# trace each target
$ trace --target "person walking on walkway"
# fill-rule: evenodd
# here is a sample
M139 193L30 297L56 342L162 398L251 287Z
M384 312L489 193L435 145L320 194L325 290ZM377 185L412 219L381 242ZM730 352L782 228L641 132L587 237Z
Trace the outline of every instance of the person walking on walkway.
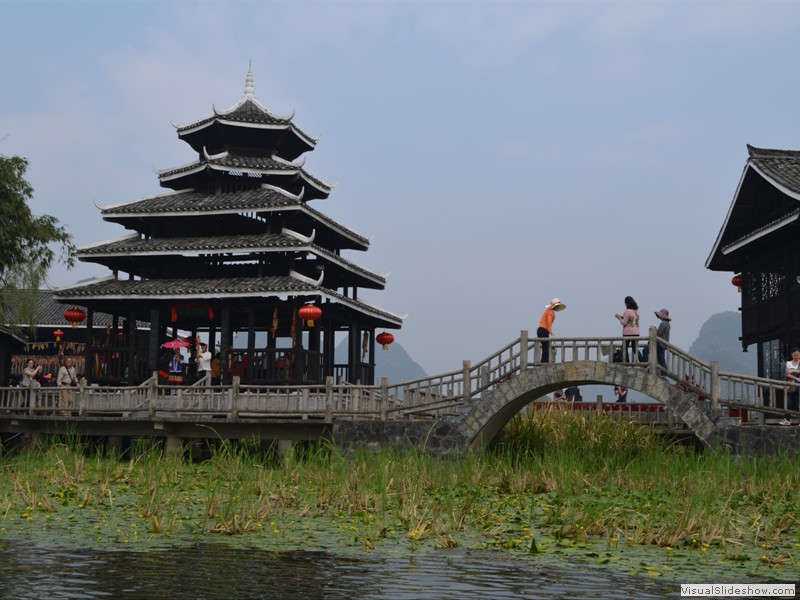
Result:
M639 313L639 308L636 302L631 296L627 296L624 300L626 308L622 314L616 314L615 318L619 321L623 328L623 337L630 337L637 338L640 336ZM625 342L624 355L625 362L633 362L637 360L637 339L632 339ZM629 356L628 352L629 348L632 352Z
M210 377L212 354L208 349L208 345L203 341L200 345L200 350L197 355L196 361L197 367L197 378L198 382L208 374ZM206 385L210 384L210 381L205 381Z
M59 406L62 416L66 416L74 398L74 390L78 385L78 380L76 370L74 366L72 357L64 357L64 363L59 369L56 381L57 386L61 389L59 397Z
M35 405L36 394L35 389L42 387L38 379L41 374L42 369L41 365L36 365L34 359L28 359L22 373L22 378L20 383L20 387L27 388L27 392L25 398L25 403L26 407L31 405L32 401Z
M790 410L797 411L800 397L800 348L796 347L792 349L791 360L786 362L786 378L790 383L786 390L785 409ZM787 412L779 422L780 425L791 425L791 415Z
M566 308L566 305L561 302L559 298L553 298L550 304L547 305L544 312L541 317L537 332L537 338L550 338L553 334L553 325L555 318L555 313ZM541 363L549 363L550 341L541 341Z

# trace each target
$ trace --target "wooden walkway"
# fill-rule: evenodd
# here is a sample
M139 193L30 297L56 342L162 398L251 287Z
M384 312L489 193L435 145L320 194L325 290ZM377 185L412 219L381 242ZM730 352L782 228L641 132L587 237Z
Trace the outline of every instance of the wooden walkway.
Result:
M228 430L230 436L268 429L274 433L294 422L294 427L314 431L337 420L382 421L441 417L458 414L524 370L537 368L542 340L530 338L525 330L520 337L476 365L464 360L460 370L391 385L386 379L376 386L329 382L315 386L262 386L242 385L235 379L232 385L208 386L204 380L192 386L160 386L156 376L137 387L103 387L83 384L75 390L69 407L61 407L63 391L56 388L0 388L0 432L43 431L63 431L68 422L77 430L109 435L124 435L127 428L131 435L161 435L168 422L174 430L185 424L202 424ZM707 363L664 341L666 349L666 369L656 364L656 340L654 327L649 336L639 338L639 347L649 346L650 362L618 365L635 372L641 370L662 377L739 422L764 425L766 417L785 414L782 405L785 382L720 371L716 362ZM613 362L614 350L623 346L623 337L600 338L549 338L551 362L567 364L578 361ZM668 407L657 404L630 404L622 408L601 408L637 420L675 423Z

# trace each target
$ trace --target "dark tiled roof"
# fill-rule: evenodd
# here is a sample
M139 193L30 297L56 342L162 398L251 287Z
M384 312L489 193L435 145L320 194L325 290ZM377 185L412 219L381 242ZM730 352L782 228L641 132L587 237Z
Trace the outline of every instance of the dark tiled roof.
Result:
M328 261L342 266L352 272L358 273L382 285L386 283L385 277L364 268L315 244L307 242L286 234L260 234L252 235L159 238L141 239L137 237L130 237L81 249L78 254L79 258L101 255L159 254L164 253L174 254L193 253L227 253L239 251L296 251L305 249Z
M179 180L181 175L210 169L227 171L231 174L259 178L263 175L299 177L303 180L311 184L326 195L330 193L331 187L308 173L302 167L268 157L240 156L227 155L222 157L213 157L201 160L173 169L159 172L159 180L163 182L173 180Z
M271 188L262 188L214 195L191 191L185 191L149 197L112 207L102 208L101 216L132 214L138 217L169 213L229 212L233 213L294 207L299 207L301 203Z
M209 164L228 168L232 170L243 169L257 170L275 172L295 173L301 170L298 166L282 161L276 160L270 157L258 156L237 156L227 155L222 157L212 157L206 160L194 162L177 168L161 171L159 176L164 178L173 176L183 172L190 171L198 168L205 164Z
M109 278L70 288L63 288L55 291L55 297L67 301L78 301L82 298L96 300L119 299L129 300L148 299L161 299L172 300L176 298L187 299L199 298L205 300L222 297L234 298L239 297L281 297L289 295L316 295L336 301L360 312L381 318L398 326L402 324L402 318L357 300L343 296L337 292L302 281L290 276L282 277L247 278L184 279L134 281Z
M235 235L200 237L176 237L141 239L137 237L130 237L79 250L79 257L100 254L123 254L146 253L150 254L188 252L226 252L269 249L285 249L289 250L303 247L308 245L300 240L291 236L282 234L262 234L258 235Z
M27 327L29 323L23 323L19 315L20 307L24 304L35 303L36 307L34 316L36 325L45 327L50 326L65 326L67 322L64 316L65 311L69 309L71 305L56 302L53 290L41 290L37 292L30 290L21 290L10 298L11 302L10 311L4 317L5 322L18 326ZM110 326L112 322L112 316L105 313L94 313L93 318L93 326ZM75 305L85 310L86 306Z
M758 148L748 145L748 150L750 157L750 162L758 168L765 175L791 191L800 194L800 151L765 149Z
M179 134L189 130L197 128L212 122L222 117L228 120L253 124L285 126L287 129L291 124L291 120L276 116L267 111L265 111L256 103L247 98L231 112L227 113L216 113L210 117L196 121L196 122L177 128Z
M250 212L286 210L299 210L313 217L317 221L355 241L365 248L370 244L368 239L312 208L305 202L295 200L269 187L213 195L191 191L150 197L113 207L103 208L101 214L104 218L108 216L128 215L132 217L153 216L162 216L178 214L230 213L234 214Z
M116 297L125 298L146 297L171 299L177 297L185 298L200 297L241 296L298 294L316 291L317 287L288 276L282 277L248 278L182 279L155 279L142 281L120 280L108 278L85 285L56 290L56 298L68 299L85 297L90 298L105 298Z
M262 106L254 98L245 96L232 110L217 112L211 116L177 128L179 136L187 132L201 128L217 121L227 121L257 125L266 125L278 129L288 129L312 148L315 144L315 140L295 125L290 118L276 116Z

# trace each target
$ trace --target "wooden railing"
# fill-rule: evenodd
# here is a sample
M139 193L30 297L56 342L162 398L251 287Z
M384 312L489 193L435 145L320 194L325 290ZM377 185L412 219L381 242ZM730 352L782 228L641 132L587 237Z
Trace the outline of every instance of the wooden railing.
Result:
M566 363L576 361L614 362L616 351L632 338L611 337L531 339L523 330L519 338L475 365L465 360L460 370L390 385L385 379L377 385L334 384L333 376L324 384L302 385L241 385L238 377L231 385L210 386L208 378L189 386L160 385L155 375L137 387L105 387L83 384L71 391L73 397L68 409L58 405L64 394L62 389L45 387L34 390L22 388L0 388L0 414L57 415L64 409L71 415L121 416L171 414L179 415L202 414L240 418L245 417L315 419L351 418L356 419L386 419L453 414L510 378L540 363L542 341L550 344L550 363ZM749 420L763 423L764 414L782 414L786 382L719 371L718 364L701 361L668 342L657 340L654 327L648 336L633 339L649 358L635 364L708 401L717 409L723 408L751 412ZM657 362L656 344L663 345L665 358L664 367Z

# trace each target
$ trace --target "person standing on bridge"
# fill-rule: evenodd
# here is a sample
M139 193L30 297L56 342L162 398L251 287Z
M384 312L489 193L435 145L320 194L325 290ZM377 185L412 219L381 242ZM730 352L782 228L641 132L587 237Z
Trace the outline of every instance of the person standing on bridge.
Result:
M670 341L671 321L668 309L663 308L654 313L660 322L658 326L656 335L659 340ZM666 347L658 342L656 346L657 354L657 361L661 368L666 372Z
M615 317L620 322L623 327L623 337L631 337L638 338L640 335L639 312L639 308L634 299L630 296L626 296L624 300L626 308L623 314L616 314ZM637 339L632 339L625 342L624 354L626 362L632 362L637 360ZM627 354L629 347L632 351L632 355Z
M550 338L553 334L553 325L555 318L555 313L566 308L566 305L561 302L559 298L553 298L550 304L547 305L544 312L541 317L537 332L537 338ZM549 353L550 345L549 341L541 341L541 362L545 363L549 362Z

